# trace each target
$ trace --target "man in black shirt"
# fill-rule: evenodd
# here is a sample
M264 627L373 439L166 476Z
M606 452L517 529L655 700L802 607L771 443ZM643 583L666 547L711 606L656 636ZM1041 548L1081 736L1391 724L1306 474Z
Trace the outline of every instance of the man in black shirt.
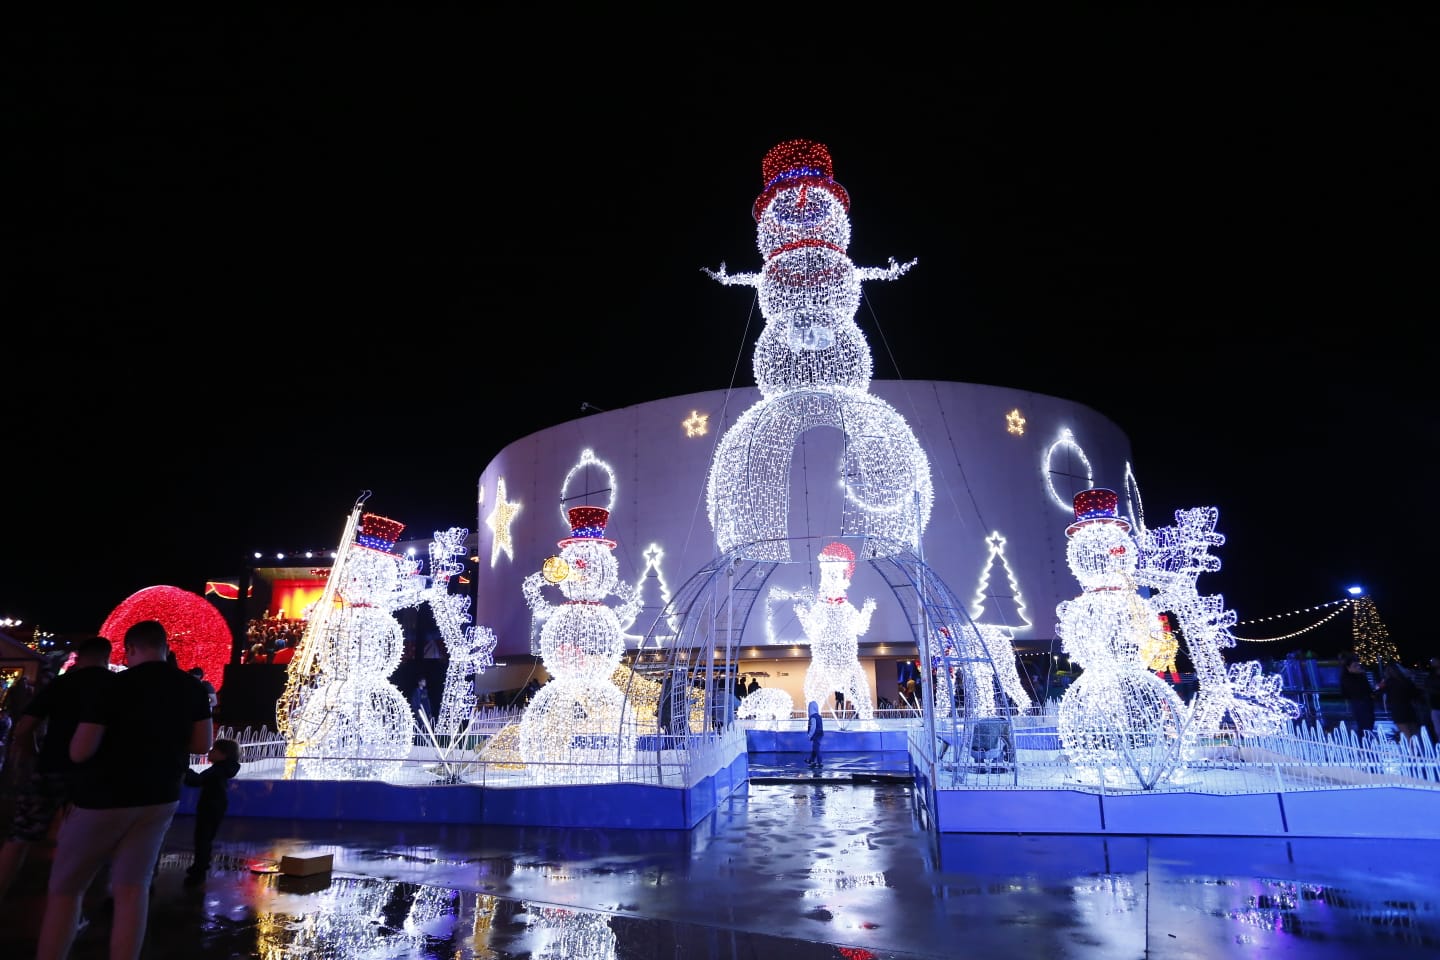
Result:
M151 884L159 850L179 803L182 779L192 754L206 754L212 746L213 730L207 695L200 681L167 662L168 639L163 625L153 619L132 625L123 637L127 668L113 676L100 697L83 708L68 752L76 765L72 793L73 809L63 822L57 840L36 960L63 960L73 943L84 893L108 859L114 910L110 942L110 958L138 958L144 942Z
M0 854L0 900L5 896L33 844L46 840L56 816L68 800L71 765L68 748L83 706L99 697L102 686L112 678L108 667L112 646L107 638L96 636L82 641L75 649L75 663L56 678L40 687L25 709L14 730L6 767L16 785L14 816Z

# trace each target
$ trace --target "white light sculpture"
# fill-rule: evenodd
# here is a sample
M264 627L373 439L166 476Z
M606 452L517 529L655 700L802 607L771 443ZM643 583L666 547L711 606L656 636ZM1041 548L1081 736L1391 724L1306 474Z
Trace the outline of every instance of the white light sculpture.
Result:
M407 700L388 679L400 664L404 643L402 628L391 612L429 599L414 562L391 552L404 524L375 514L361 513L363 498L352 510L320 601L316 604L287 673L286 687L277 705L277 726L288 744L286 775L346 779L392 777L410 751L414 727Z
M1139 656L1142 642L1157 626L1153 610L1134 589L1139 550L1129 535L1130 525L1115 511L1119 496L1104 487L1080 491L1074 498L1075 521L1067 529L1067 563L1084 590L1077 598L1057 605L1057 630L1065 653L1084 670L1062 697L1057 716L1058 734L1079 775L1115 778L1147 790L1172 777L1181 759L1189 718L1187 709L1172 687L1149 671Z
M629 585L619 580L614 542L603 537L609 517L609 507L582 505L565 509L572 535L557 542L562 552L522 582L522 590L536 621L542 622L540 642L542 660L551 678L532 698L519 723L519 754L540 783L589 783L614 780L634 755L634 729L622 729L625 696L611 679L625 651L622 623L633 621L641 602ZM543 597L546 585L556 585L566 600L553 606ZM602 602L612 594L621 602L613 609Z
M793 716L795 705L791 695L785 691L774 687L764 687L750 693L741 701L741 705L736 713L737 718L776 721L788 720Z
M678 616L672 616L666 620L669 633L658 629L658 619L671 600L671 591L663 573L661 562L665 553L658 544L652 543L643 552L645 567L634 586L635 595L642 600L634 623L622 623L626 640L643 641L646 637L645 631L655 631L651 638L658 647L673 639L679 629ZM637 623L642 633L629 633L630 628ZM653 609L654 617L649 614Z
M757 223L757 245L766 263L760 273L729 274L724 266L705 273L724 284L753 286L766 322L754 350L753 367L762 399L742 414L719 441L706 485L709 517L722 553L739 550L755 560L789 560L790 473L797 440L814 427L832 427L842 431L845 443L840 475L848 501L840 535L866 537L868 556L888 555L903 547L917 549L932 507L933 494L928 459L903 417L868 390L873 367L868 345L854 319L864 280L895 279L915 264L890 262L885 268L857 268L845 253L850 239L849 194L832 177L832 161L825 145L807 140L790 140L773 147L762 161L763 189L752 210Z
M452 527L445 531L435 531L430 550L431 557L429 601L433 617L447 649L448 661L440 708L432 732L448 739L458 735L471 719L476 701L473 679L492 665L497 638L489 628L468 626L471 597L447 592L450 578L463 572L463 563L456 559L464 556L468 528Z
M854 552L845 543L831 542L817 555L820 574L818 589L806 588L792 595L795 613L805 633L811 649L811 662L804 677L803 692L806 701L824 705L831 703L830 715L834 716L832 693L843 692L860 720L873 720L873 704L866 675L858 660L858 638L866 632L877 604L874 598L867 598L861 608L857 608L848 600L847 593L856 564Z
M1178 620L1196 676L1197 690L1193 703L1192 736L1214 736L1227 712L1239 735L1259 735L1288 731L1290 722L1300 715L1300 705L1282 694L1282 678L1277 674L1266 674L1255 661L1226 665L1222 651L1236 644L1230 629L1236 622L1236 613L1226 609L1221 595L1201 596L1196 586L1199 575L1220 569L1220 560L1208 551L1225 543L1225 537L1215 530L1219 511L1211 506L1175 511L1175 525L1145 530L1138 539L1140 557L1137 582L1154 590L1149 602L1153 610L1171 612Z
M1093 486L1093 468L1084 451L1075 440L1072 431L1068 428L1063 428L1057 440L1048 447L1044 456L1043 473L1047 490L1052 500L1062 510L1068 513L1072 507L1071 501L1057 490L1054 483L1054 474L1063 472L1055 466L1056 455L1065 454L1077 456L1085 471L1085 484L1087 488Z

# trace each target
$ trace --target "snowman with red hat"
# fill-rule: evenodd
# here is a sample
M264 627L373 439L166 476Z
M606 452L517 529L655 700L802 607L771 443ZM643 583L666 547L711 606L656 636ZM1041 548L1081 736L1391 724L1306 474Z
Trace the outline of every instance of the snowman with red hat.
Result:
M818 588L795 593L794 610L811 646L811 663L805 674L803 689L805 701L826 704L834 692L844 694L859 719L867 721L873 719L873 705L865 672L858 659L858 638L868 631L871 618L877 604L874 598L867 598L862 607L858 608L847 597L856 564L854 551L847 545L837 541L825 546L818 555L820 574Z
M527 575L521 586L535 619L541 622L540 653L551 679L534 694L519 723L519 753L541 782L590 782L634 754L634 736L621 731L626 698L612 678L626 650L622 627L636 617L643 601L628 584L620 580L614 542L604 536L610 513L609 506L586 504L562 510L571 534L558 542L559 554L547 559L541 571ZM554 605L543 595L547 585L557 587L564 600ZM579 466L602 465L587 449ZM613 595L621 601L613 608L603 601Z
M855 321L864 281L897 279L915 263L890 261L887 267L857 267L847 254L851 230L848 192L834 178L830 153L824 143L798 138L771 147L762 161L763 187L752 208L763 267L758 273L729 273L725 266L703 272L723 284L753 286L765 323L753 352L753 368L762 399L741 414L720 440L711 464L707 493L710 518L721 552L740 550L756 560L789 560L790 469L800 437L814 427L839 428L846 443L838 476L846 494L840 536L865 536L873 557L918 547L934 499L927 456L902 415L869 390L873 364L867 341Z
M1118 496L1112 489L1094 488L1079 492L1074 499L1074 521L1067 529L1067 563L1083 589L1081 595L1057 605L1057 629L1065 654L1083 670L1061 699L1057 723L1059 736L1072 763L1081 775L1117 778L1148 788L1170 778L1182 757L1182 742L1190 720L1187 708L1171 686L1149 670L1141 649L1157 626L1153 608L1137 593L1136 572L1140 554L1127 521L1118 515Z

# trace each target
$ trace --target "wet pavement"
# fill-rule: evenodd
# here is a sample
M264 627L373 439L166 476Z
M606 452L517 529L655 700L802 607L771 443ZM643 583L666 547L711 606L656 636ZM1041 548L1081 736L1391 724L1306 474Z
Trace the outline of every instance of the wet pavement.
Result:
M931 835L903 772L856 757L830 756L817 772L792 755L751 755L751 782L691 832L230 819L220 828L215 868L202 887L184 885L193 819L177 816L158 867L145 957L155 960L202 957L321 958L615 958L619 960L762 958L849 960L957 957L1138 958L1440 956L1440 841L982 835ZM0 958L32 957L50 851L36 850L0 913ZM108 926L104 885L96 883L72 958L105 957ZM282 855L331 854L334 870L315 878L279 874Z

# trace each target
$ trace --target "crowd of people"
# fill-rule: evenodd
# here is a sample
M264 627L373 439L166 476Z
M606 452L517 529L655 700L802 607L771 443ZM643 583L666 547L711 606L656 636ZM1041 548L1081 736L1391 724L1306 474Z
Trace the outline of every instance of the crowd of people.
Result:
M287 664L303 636L306 620L265 616L250 620L247 626L246 643L240 661L247 664Z
M1370 672L1358 654L1352 651L1341 654L1340 692L1347 704L1351 731L1361 737L1375 733L1377 717L1377 705L1383 703L1398 737L1408 739L1418 737L1422 728L1426 729L1432 743L1440 742L1440 667L1440 657L1432 657L1422 686L1414 681L1407 670L1397 662L1389 661L1380 666L1380 681L1372 684Z
M60 960L68 955L80 927L85 898L98 877L107 875L110 904L109 957L137 959L145 943L150 893L161 849L186 786L198 787L195 858L186 882L202 883L209 867L210 847L225 812L224 784L239 771L239 746L232 740L215 740L212 710L216 696L198 668L179 670L164 625L150 619L132 625L123 635L124 668L111 667L112 641L102 636L89 637L72 647L73 660L62 672L46 674L24 701L8 696L5 708L15 722L5 750L3 781L5 839L0 848L0 900L7 896L32 846L53 841L36 960ZM193 755L208 755L210 766L199 773L188 766Z

